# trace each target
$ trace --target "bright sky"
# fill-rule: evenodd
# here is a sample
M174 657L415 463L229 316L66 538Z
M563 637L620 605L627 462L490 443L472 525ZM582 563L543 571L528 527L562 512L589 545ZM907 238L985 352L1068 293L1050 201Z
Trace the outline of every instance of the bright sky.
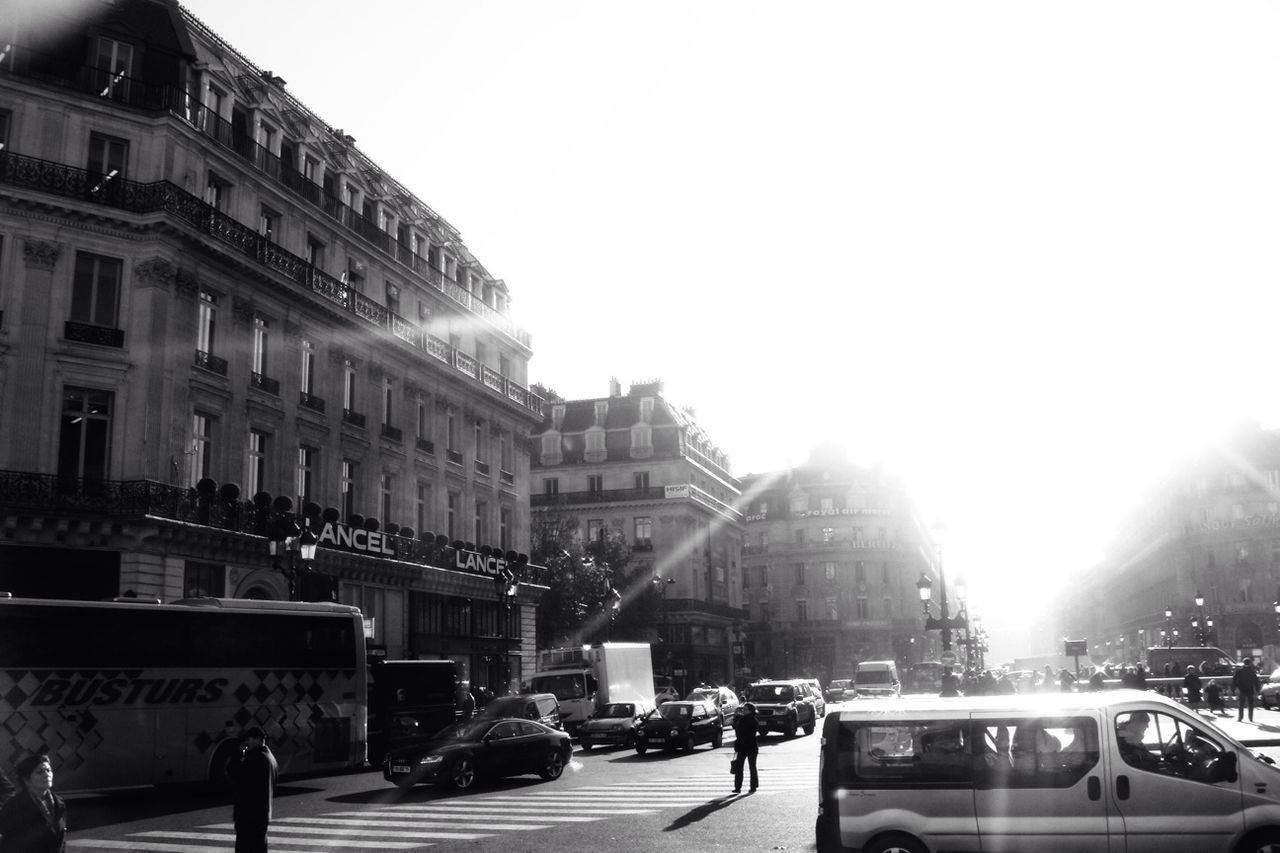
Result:
M1097 559L1121 510L1165 457L1237 414L1280 421L1275 317L1280 306L1275 236L1280 226L1280 6L1255 2L1074 3L626 2L188 0L186 6L256 64L287 79L290 91L458 228L489 271L509 283L517 321L535 336L530 376L570 398L606 395L608 380L664 379L669 398L692 406L740 475L798 465L824 437L844 442L858 461L882 461L905 474L930 512L946 518L948 572L964 572L1000 654L1041 652L1014 638L1041 619L1054 590Z

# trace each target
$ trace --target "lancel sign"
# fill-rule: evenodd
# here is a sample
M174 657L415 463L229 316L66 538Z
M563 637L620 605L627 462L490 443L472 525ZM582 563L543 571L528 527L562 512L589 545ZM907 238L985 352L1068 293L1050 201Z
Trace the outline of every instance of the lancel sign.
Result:
M345 551L379 557L396 557L401 549L410 544L407 540L381 532L370 531L337 522L325 522L318 538L318 545ZM437 566L494 577L514 565L500 552L485 555L479 552L451 547L445 553L444 562L436 562Z

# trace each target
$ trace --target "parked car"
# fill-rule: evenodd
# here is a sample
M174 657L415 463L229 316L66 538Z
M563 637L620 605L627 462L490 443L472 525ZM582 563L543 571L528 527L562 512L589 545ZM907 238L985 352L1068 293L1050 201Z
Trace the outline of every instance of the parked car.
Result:
M698 743L710 743L712 749L720 748L723 741L723 721L718 710L709 701L694 701L676 700L665 703L652 715L641 722L636 731L635 747L637 754L642 755L649 749L661 749L672 751L679 748L690 752Z
M522 718L537 721L550 728L562 730L559 702L553 693L530 693L504 696L492 700L476 715L476 719Z
M716 687L701 685L690 692L685 698L692 701L698 701L703 700L712 702L723 717L725 726L731 725L733 716L740 706L740 699L733 690L725 686Z
M536 773L546 781L560 777L573 752L568 734L529 720L475 718L469 721L444 727L428 744L412 748L395 749L389 752L384 764L384 778L403 788L422 783L434 783L459 789L469 789L478 779Z
M1263 682L1260 692L1260 702L1263 708L1267 709L1274 706L1280 708L1280 668L1276 668Z
M816 706L809 699L807 685L800 681L761 681L750 686L742 698L755 704L759 732L777 731L788 737L794 737L798 728L803 727L805 734L812 734L816 725Z
M826 711L826 701L820 683L817 679L802 679L803 683L807 686L810 700L815 706L818 717L825 717Z
M634 748L636 730L640 723L654 712L652 708L636 703L608 703L579 726L578 733L579 741L583 750L589 750L597 745L619 745Z
M846 692L852 686L852 679L833 679L824 691L824 697L827 702L840 702L847 698L851 698L852 693L849 697L846 697Z

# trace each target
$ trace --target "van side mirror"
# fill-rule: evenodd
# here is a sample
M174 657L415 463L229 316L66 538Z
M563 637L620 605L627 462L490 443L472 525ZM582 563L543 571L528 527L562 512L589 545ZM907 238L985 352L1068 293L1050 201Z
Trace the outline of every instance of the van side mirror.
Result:
M1224 752L1212 762L1208 770L1208 776L1212 782L1237 782L1237 772L1238 758L1236 752Z

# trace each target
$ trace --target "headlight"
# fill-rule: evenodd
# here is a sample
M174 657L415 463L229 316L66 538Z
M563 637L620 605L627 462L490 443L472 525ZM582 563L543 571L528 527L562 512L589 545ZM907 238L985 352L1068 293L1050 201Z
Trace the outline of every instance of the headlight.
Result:
M676 728L672 728L669 736L674 737L678 736L680 730Z
M443 760L443 756L439 755L426 755L419 759L419 764L422 765L438 764Z

